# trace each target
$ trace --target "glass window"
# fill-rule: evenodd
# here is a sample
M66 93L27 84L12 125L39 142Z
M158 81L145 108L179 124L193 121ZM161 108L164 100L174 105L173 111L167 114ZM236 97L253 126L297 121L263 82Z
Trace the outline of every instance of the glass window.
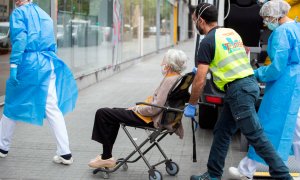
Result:
M0 0L0 96L2 96L5 94L6 80L8 78L9 74L9 60L11 49L11 44L9 34L9 17L14 7L14 5L13 1L9 0Z
M97 69L106 67L112 65L112 39L113 35L112 20L112 9L113 1L85 0L58 0L57 36L58 54L72 69L75 75L89 73Z
M135 58L140 56L140 38L139 34L140 26L141 6L140 0L124 0L124 7L123 20L122 41L122 57L123 61L130 59Z
M162 1L161 6L161 17L160 24L161 28L160 31L161 35L160 40L160 48L162 48L167 47L172 45L172 31L171 33L172 28L172 26L171 28L173 17L172 19L173 13L173 8L171 4L167 1Z
M143 49L143 55L156 51L156 30L157 32L156 25L156 9L157 11L156 4L156 0L143 0L143 7L144 25L144 30Z

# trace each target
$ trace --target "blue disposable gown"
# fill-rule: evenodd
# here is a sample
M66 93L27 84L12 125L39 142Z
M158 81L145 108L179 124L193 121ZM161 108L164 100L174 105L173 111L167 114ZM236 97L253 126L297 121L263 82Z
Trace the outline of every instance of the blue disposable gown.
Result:
M261 67L255 70L255 76L262 82L266 82L266 87L264 96L259 109L258 114L260 121L265 133L283 160L287 162L292 145L297 118L297 114L300 104L300 35L300 24L295 22L289 22L281 25L272 33L269 39L267 51L272 63L268 66ZM255 152L254 148L250 146L248 157L262 163L263 161Z
M12 46L12 50L9 63L18 65L18 70L17 77L19 84L15 86L8 79L6 83L6 91L4 111L4 115L11 119L37 125L42 125L45 117L46 101L50 79L51 69L50 60L53 59L54 71L56 75L56 87L58 103L58 107L62 112L64 114L74 109L78 94L76 82L70 70L61 59L56 56L56 45L53 28L53 22L49 15L33 3L30 3L17 8L13 11L10 18L10 29Z

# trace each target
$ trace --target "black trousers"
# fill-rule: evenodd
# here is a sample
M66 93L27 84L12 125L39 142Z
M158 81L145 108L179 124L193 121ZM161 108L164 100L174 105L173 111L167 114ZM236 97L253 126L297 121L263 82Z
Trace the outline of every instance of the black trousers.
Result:
M116 139L120 127L120 123L124 123L128 126L132 126L134 127L138 126L149 127L153 127L153 123L148 124L138 117L133 111L124 109L125 108L100 108L102 109L98 109L95 115L94 126L93 128L92 139L102 144L103 148L102 159L108 159L112 157L112 149Z

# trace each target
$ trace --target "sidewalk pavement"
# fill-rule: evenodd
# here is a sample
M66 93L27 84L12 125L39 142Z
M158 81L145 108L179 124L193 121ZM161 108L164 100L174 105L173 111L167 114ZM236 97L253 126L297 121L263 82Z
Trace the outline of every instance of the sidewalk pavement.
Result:
M56 146L54 138L46 121L43 127L34 126L22 123L18 123L14 135L13 141L9 155L5 158L0 159L0 179L51 179L64 180L68 179L72 180L79 179L85 180L92 179L101 179L101 172L93 176L92 169L87 166L88 161L102 152L102 146L96 142L91 140L91 136L95 113L98 108L105 107L128 107L133 106L135 102L142 101L153 92L160 82L162 78L160 66L165 50L157 54L151 55L128 69L124 70L117 74L79 92L79 97L75 111L69 114L65 117L70 141L70 145L74 159L74 163L70 166L59 165L52 163L52 158L55 154ZM178 175L174 177L169 176L166 172L164 163L156 168L163 174L163 179L178 180L187 180L193 174L204 173L212 140L212 131L200 129L196 130L197 152L197 163L192 163L192 136L190 119L183 118L185 133L184 139L180 140L176 135L169 136L162 141L162 146L168 156L181 167L180 168ZM144 162L141 160L133 164L128 164L128 171L119 170L110 175L110 179L122 180L126 179L135 180L148 180L148 169ZM228 179L228 173L227 171L229 166L236 166L245 153L239 151L239 137L235 136L229 150L224 171L223 179ZM121 128L113 150L113 155L117 158L126 157L134 148ZM194 42L191 40L174 47L186 52L190 59L189 65L186 72L192 69L194 61ZM134 138L136 138L138 143L145 139L146 135L145 131L133 128L129 128ZM162 158L158 150L154 149L145 156L154 164Z

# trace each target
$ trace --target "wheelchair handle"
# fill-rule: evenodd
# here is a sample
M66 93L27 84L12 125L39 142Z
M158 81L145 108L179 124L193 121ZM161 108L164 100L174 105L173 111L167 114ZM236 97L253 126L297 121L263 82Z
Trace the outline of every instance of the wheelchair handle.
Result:
M172 111L179 112L183 113L185 111L180 109L168 107L162 106L157 105L144 102L137 102L136 105L144 105L160 108L166 110Z

